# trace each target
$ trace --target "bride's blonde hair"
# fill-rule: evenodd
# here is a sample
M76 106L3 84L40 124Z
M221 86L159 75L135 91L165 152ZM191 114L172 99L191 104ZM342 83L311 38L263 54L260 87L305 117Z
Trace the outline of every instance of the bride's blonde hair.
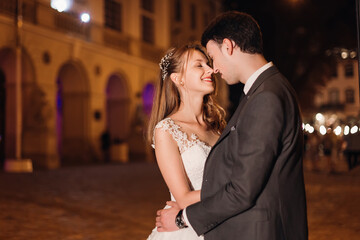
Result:
M209 63L211 63L210 59L205 50L199 43L191 43L178 48L170 48L160 63L160 68L161 68L156 89L152 110L148 126L146 139L150 143L152 143L154 129L157 123L175 112L179 109L181 100L179 91L174 82L170 78L171 73L177 73L184 74L185 71L184 66L188 62L189 58L194 51L199 51L205 56ZM226 124L225 119L225 112L223 108L218 105L215 99L217 89L216 78L212 75L214 87L213 92L204 96L203 103L203 115L204 121L210 130L220 134L224 129ZM164 69L164 63L166 66Z

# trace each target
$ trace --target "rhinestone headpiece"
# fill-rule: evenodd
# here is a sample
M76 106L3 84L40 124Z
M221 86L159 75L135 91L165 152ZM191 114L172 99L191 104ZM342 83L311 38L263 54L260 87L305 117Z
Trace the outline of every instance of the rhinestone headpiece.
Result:
M164 82L166 75L167 77L168 72L168 68L170 64L170 61L169 60L171 56L172 56L174 52L172 51L168 53L161 59L161 60L159 64L160 68L162 72L162 79Z

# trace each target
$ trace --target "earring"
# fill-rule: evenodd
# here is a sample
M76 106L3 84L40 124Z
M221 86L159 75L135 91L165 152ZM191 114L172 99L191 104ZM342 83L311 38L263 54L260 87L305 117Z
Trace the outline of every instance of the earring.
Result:
M180 85L183 86L184 85L183 81L180 81Z

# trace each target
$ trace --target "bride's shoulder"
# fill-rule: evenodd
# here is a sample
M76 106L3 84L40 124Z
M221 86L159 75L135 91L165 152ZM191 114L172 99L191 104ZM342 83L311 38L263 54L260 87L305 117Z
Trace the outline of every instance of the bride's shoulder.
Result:
M158 140L162 139L167 141L168 140L173 139L178 145L184 137L184 133L181 131L179 126L169 117L162 120L157 123L154 130L153 141L153 147L155 147L156 138Z
M169 118L166 118L158 122L155 127L155 131L157 129L168 130L176 128L178 128L177 126L172 119L168 117Z

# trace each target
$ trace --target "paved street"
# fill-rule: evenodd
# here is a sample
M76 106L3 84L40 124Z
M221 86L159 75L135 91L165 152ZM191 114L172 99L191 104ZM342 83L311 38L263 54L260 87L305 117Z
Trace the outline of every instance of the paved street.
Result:
M168 193L156 165L152 163L115 164L71 167L48 171L36 171L30 174L0 173L0 240L50 240L54 239L67 240L114 239L129 240L146 239L154 225L155 211L163 206L168 197ZM360 166L349 172L345 172L334 174L328 174L324 172L305 172L309 219L310 240L360 240Z

